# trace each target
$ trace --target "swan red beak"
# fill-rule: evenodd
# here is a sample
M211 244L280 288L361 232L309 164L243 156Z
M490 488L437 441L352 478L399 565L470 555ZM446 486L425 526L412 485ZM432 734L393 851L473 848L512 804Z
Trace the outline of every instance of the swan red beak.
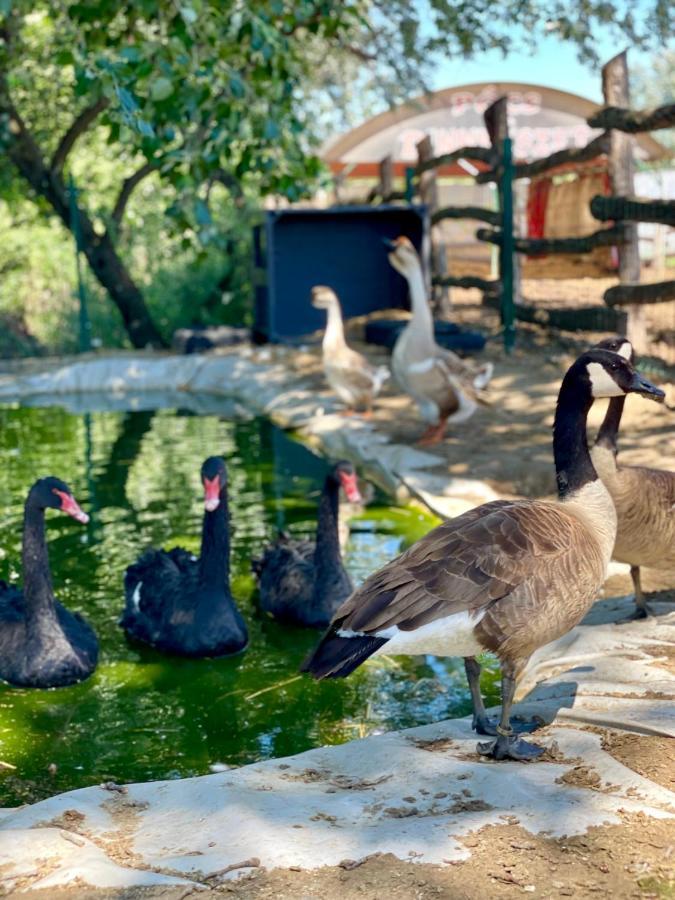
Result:
M358 487L356 475L352 475L342 472L340 474L340 480L345 493L349 502L354 503L359 503L363 501Z
M85 524L89 522L89 515L84 512L71 494L54 489L54 493L61 498L61 503L60 509L81 523Z
M216 510L220 504L220 478L217 474L213 479L203 478L204 489L205 491L204 506L207 512L211 512Z

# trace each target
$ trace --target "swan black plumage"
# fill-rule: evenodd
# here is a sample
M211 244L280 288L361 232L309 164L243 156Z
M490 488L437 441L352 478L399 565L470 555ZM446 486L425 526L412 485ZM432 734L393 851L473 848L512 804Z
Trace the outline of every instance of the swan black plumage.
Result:
M130 636L168 653L189 657L218 657L234 654L244 649L249 641L246 625L231 595L229 581L229 516L227 492L227 474L224 460L218 456L204 460L201 470L205 511L203 521L201 549L199 559L180 547L168 551L150 549L126 570L124 580L126 604L120 623Z
M45 509L59 509L84 524L90 519L78 505L66 483L52 476L35 481L25 502L22 549L23 590L0 580L0 678L14 685L43 688L69 685L86 679L95 669L98 656L98 643L94 631L79 614L70 612L54 598L45 533Z
M320 499L315 542L293 540L283 533L273 545L265 549L261 559L253 561L253 570L259 580L261 608L282 622L309 627L322 628L326 627L337 609L353 590L352 582L343 565L340 551L338 529L339 490L342 485L349 502L361 502L354 466L346 461L339 461L327 474Z

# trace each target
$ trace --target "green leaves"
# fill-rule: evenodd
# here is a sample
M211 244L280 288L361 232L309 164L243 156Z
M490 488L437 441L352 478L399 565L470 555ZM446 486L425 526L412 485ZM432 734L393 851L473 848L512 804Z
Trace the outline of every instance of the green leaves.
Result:
M150 95L153 101L159 102L168 98L173 92L173 85L170 79L161 75L152 82L151 87Z

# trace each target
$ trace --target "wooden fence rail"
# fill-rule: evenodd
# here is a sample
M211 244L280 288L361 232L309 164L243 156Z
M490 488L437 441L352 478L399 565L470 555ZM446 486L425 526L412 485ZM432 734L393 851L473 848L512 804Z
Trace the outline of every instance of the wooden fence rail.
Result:
M485 294L496 296L501 295L501 283L497 280L489 280L474 276L463 276L459 277L449 276L437 276L432 279L434 284L443 287L456 287L466 289L478 289Z
M675 281L667 281L665 282L629 285L624 283L612 287L605 291L603 298L606 305L612 307L630 305L659 304L675 300Z
M501 217L499 212L482 207L468 206L449 206L440 208L433 212L431 218L431 224L434 225L443 220L448 219L458 219L463 218L480 220L495 226L499 225L501 221Z
M516 252L533 256L554 253L572 253L577 254L590 252L597 247L619 245L626 239L623 226L616 226L612 228L601 229L588 235L576 237L551 239L514 238L513 247ZM499 245L502 241L502 232L485 229L478 229L475 236L479 240Z
M590 126L607 129L612 129L632 134L675 127L675 104L668 104L657 108L635 111L620 106L607 106L594 114L587 120Z
M629 220L635 222L641 222L658 223L675 226L675 202L654 200L643 201L632 198L596 195L591 201L590 208L592 215L600 221L617 220Z
M592 160L609 151L609 133L605 132L581 148L566 148L548 156L528 163L514 164L514 178L530 178L565 164L576 164ZM493 169L476 175L476 183L484 183L494 180L495 176Z

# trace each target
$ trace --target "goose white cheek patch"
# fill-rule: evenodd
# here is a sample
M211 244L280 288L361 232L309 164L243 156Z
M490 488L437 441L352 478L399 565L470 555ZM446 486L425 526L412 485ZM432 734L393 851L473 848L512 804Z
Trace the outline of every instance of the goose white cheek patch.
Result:
M621 356L627 360L630 360L632 351L632 347L630 343L626 341L618 348L617 353Z
M618 385L604 367L600 363L594 362L587 363L587 369L591 383L592 394L594 398L601 398L619 396L623 396L625 392Z

